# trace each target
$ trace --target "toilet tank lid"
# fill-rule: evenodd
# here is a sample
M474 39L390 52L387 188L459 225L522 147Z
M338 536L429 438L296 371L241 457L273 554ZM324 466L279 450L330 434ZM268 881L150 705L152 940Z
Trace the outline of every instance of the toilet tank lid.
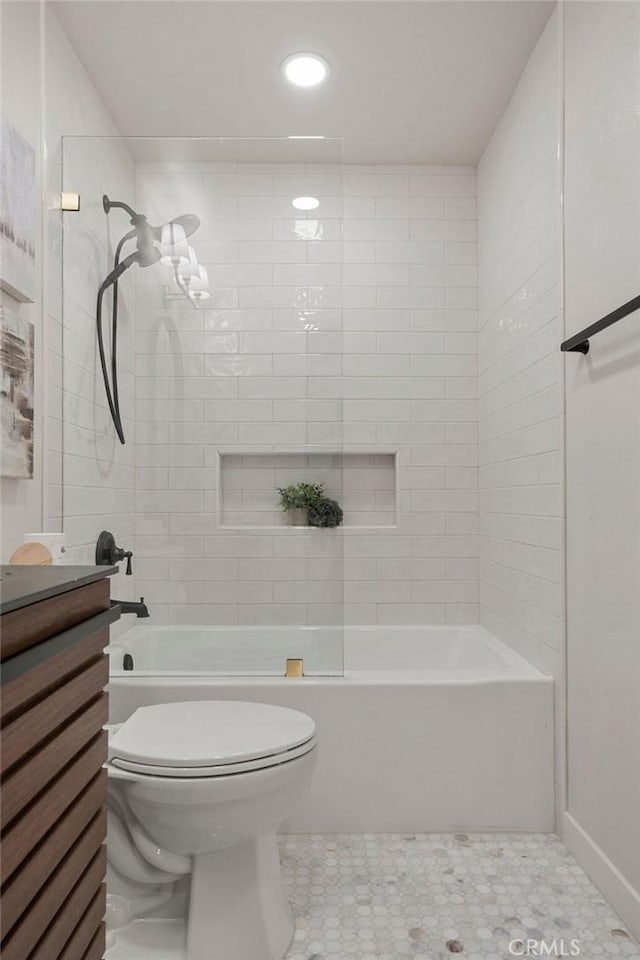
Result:
M184 702L158 704L139 708L110 738L109 755L111 759L125 759L154 765L190 768L243 762L286 752L310 740L315 734L315 724L312 718L301 712L292 709L268 704L239 701L188 701Z

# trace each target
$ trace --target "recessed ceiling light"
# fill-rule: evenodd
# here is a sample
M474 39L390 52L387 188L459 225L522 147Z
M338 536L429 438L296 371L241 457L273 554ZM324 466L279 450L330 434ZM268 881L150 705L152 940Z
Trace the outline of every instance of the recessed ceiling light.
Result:
M319 84L327 77L329 70L329 64L323 57L312 53L297 53L289 56L282 62L282 70L286 78L295 85L303 87L311 87Z
M302 196L294 199L292 202L293 207L298 210L304 211L308 211L316 209L319 207L319 201L316 197L306 196Z

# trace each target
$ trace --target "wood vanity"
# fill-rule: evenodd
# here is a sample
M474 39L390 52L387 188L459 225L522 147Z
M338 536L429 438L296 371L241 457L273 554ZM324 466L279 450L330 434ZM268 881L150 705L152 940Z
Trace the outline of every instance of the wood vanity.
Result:
M109 625L119 618L119 607L110 607L110 576L116 568L51 566L47 567L5 566L1 568L0 643L1 675L0 721L1 803L0 882L1 955L4 960L101 960L104 950L107 773L103 766L107 756L107 710L108 657L103 652L109 640Z

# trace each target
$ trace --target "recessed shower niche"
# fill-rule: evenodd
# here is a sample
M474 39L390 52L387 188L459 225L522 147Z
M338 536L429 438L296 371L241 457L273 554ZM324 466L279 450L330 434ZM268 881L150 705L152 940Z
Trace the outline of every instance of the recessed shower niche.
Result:
M295 530L308 528L288 527L286 517L278 503L278 488L301 482L323 484L328 497L337 500L344 509L344 528L392 528L397 525L398 507L397 452L355 452L319 451L241 452L218 453L218 522L221 527L232 529L279 528Z

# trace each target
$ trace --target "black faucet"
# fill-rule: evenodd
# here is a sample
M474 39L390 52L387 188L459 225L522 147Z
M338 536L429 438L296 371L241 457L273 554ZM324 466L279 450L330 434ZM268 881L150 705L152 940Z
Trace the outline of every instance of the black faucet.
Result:
M127 559L127 564L125 574L129 576L132 575L132 570L131 559L133 555L132 551L126 551L116 545L115 539L112 533L108 531L102 531L98 539L96 546L95 561L97 565L108 565L112 566L121 561Z
M139 618L147 618L151 616L146 605L144 602L144 597L141 597L139 602L132 602L113 599L111 601L111 606L120 606L122 614L134 614Z

